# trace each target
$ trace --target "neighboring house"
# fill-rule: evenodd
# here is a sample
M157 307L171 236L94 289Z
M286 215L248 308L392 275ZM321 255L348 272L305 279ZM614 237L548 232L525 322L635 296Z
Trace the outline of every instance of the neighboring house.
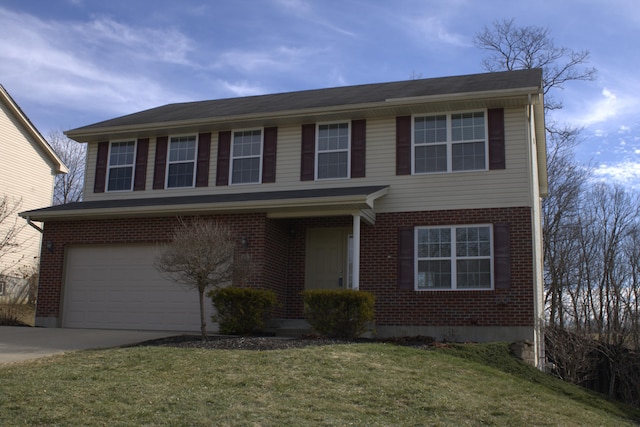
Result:
M66 173L67 169L57 155L4 88L0 84L0 199L5 201L5 211L9 214L0 224L0 302L22 302L28 298L28 278L37 272L40 253L41 235L40 231L27 225L18 215L19 210L32 209L52 203L55 175L61 173ZM11 242L4 241L11 230L17 231ZM0 217L6 216L0 212Z
M542 293L541 198L546 192L546 163L541 70L518 71L416 80L167 105L68 131L68 137L88 144L84 202L23 212L24 217L45 222L45 240L52 251L43 251L36 324L45 326L198 330L197 295L165 280L153 267L153 258L176 224L176 216L209 216L230 225L258 267L251 285L275 290L279 303L275 313L284 328L303 318L302 290L320 288L351 288L372 292L376 298L376 332L380 335L422 335L461 340L529 340L541 348Z

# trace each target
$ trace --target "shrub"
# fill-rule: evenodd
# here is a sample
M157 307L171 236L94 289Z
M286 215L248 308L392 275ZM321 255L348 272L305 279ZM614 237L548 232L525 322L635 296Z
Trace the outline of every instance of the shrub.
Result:
M217 312L217 315L212 316L212 320L219 323L219 331L223 334L245 335L262 330L271 313L271 309L276 305L276 296L274 292L269 290L232 287L211 290L208 294Z
M375 299L373 294L366 292L351 290L309 290L303 292L305 307L305 317L316 332L333 338L348 339L356 338L365 332L367 323L374 320L374 303Z

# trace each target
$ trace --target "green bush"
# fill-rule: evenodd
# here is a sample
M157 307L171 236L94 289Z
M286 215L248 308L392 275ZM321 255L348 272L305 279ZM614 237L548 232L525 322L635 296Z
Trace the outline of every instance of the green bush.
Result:
M227 287L213 290L208 293L217 312L217 315L212 316L212 320L219 323L219 331L223 334L245 335L253 333L261 330L270 316L271 310L276 305L276 294L272 291L268 290L247 288Z
M374 303L375 299L373 294L366 292L351 290L309 290L303 292L305 307L305 317L317 333L334 338L347 339L356 338L366 331L367 323L374 320Z

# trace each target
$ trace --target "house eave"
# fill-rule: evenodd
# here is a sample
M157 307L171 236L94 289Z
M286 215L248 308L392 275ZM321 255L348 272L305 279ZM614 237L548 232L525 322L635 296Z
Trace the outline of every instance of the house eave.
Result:
M45 222L50 221L66 221L121 218L171 216L223 214L261 212L272 218L288 218L297 217L349 215L374 209L374 200L387 194L388 187L373 187L373 191L369 191L369 187L363 187L363 191L357 194L317 196L299 197L256 200L252 198L223 202L164 203L151 205L135 206L126 203L116 207L106 207L51 210L45 209L21 212L20 216L31 221Z

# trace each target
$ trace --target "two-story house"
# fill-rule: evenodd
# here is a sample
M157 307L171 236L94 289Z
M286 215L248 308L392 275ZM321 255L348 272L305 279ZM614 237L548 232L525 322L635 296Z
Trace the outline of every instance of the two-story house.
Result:
M67 168L4 87L0 84L0 303L17 302L24 302L30 298L29 279L37 272L40 253L41 233L35 228L28 226L18 215L18 211L38 208L52 203L55 179L56 174L67 173Z
M167 281L152 267L156 253L176 224L176 216L206 216L229 225L257 265L253 286L275 290L279 302L275 315L284 324L303 318L302 290L318 288L354 288L375 293L377 335L422 335L461 340L528 340L540 344L539 326L543 313L540 197L546 193L546 167L541 70L526 70L363 85L167 105L68 131L67 136L88 145L84 202L23 212L23 217L45 222L37 322L40 326L198 330L197 294Z

